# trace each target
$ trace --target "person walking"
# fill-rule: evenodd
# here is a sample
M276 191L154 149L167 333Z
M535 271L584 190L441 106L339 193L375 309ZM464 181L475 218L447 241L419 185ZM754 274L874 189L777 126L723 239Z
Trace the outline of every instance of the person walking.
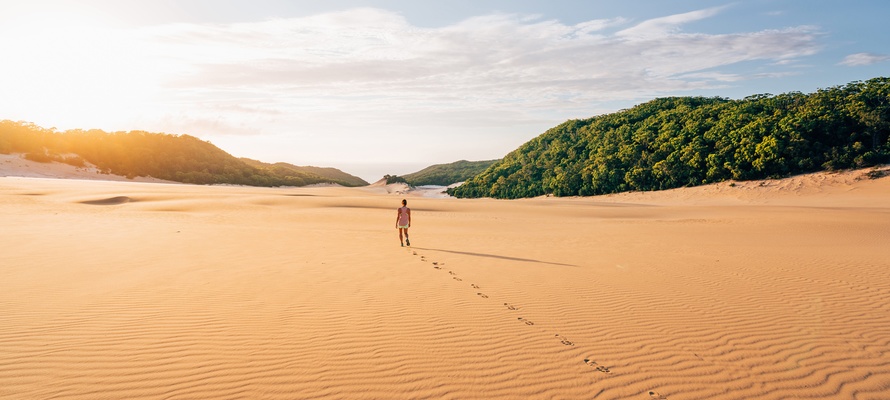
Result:
M411 224L411 210L407 206L407 200L403 199L402 202L402 206L397 211L396 227L399 231L399 236L402 247L404 247L406 243L410 247L410 241L408 237L408 229ZM405 241L406 242L402 243L403 232Z

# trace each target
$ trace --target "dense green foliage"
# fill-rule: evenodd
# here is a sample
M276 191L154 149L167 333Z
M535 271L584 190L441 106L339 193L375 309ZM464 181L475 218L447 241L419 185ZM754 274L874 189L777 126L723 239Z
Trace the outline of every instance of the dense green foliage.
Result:
M409 183L402 177L397 175L393 175L385 174L383 178L386 184L403 183Z
M202 184L236 184L256 186L301 186L318 183L336 183L354 186L359 178L343 179L320 175L313 170L301 170L275 166L271 167L251 165L223 151L210 143L188 135L176 135L152 133L138 131L109 133L99 130L73 130L58 132L27 123L7 121L0 121L0 154L25 153L25 158L41 162L58 161L80 166L91 163L104 173L120 175L129 177L146 176L185 183Z
M811 94L794 93L751 96L741 100L695 97L660 98L623 111L582 120L571 120L549 130L507 155L504 159L448 193L458 197L522 198L550 194L558 196L593 195L635 190L640 191L657 190L711 183L732 179L745 180L771 178L826 169L830 170L870 166L890 161L890 78L877 78L821 90Z
M416 172L402 176L409 185L416 186L430 185L447 186L456 183L465 181L483 172L499 160L477 161L470 161L463 160L452 163L433 165Z

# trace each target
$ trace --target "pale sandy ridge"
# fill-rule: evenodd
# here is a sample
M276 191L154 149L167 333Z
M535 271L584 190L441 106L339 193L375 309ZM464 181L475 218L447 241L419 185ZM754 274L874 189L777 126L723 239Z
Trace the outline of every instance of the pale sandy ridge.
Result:
M25 159L22 154L0 154L0 177L18 177L95 180L170 183L174 182L148 177L135 177L131 179L124 176L103 173L91 163L85 163L84 167L76 167L72 165L56 162L41 163Z
M890 271L886 245L890 216L890 178L866 179L826 173L758 184L750 183L587 198L541 198L515 201L408 198L414 217L411 248L400 248L394 228L395 211L403 194L375 193L369 188L314 188L280 189L0 178L0 244L0 310L0 399L172 398L545 399L885 399L890 397Z

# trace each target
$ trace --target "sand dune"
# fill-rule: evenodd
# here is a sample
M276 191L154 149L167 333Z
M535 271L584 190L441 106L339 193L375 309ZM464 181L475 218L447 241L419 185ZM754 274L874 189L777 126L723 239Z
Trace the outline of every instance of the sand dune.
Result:
M376 188L319 188L273 189L0 177L1 242L0 269L0 399L166 398L363 399L890 399L890 259L886 243L890 221L890 178L862 179L865 170L841 174L816 174L777 181L728 183L697 188L585 198L543 198L508 201L408 197L413 211L412 248L400 248L394 226L395 211L403 195Z
M70 179L93 180L124 181L142 182L169 183L174 182L148 177L135 177L131 179L124 176L102 173L94 165L86 163L84 167L79 167L57 162L41 163L25 159L22 154L0 154L0 177L21 177L44 178Z

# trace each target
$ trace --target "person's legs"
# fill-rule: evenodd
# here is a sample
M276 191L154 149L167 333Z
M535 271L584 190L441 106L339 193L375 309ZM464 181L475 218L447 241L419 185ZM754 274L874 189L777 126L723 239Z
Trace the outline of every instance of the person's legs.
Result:
M405 237L406 243L409 247L410 245L410 240L408 236L408 228L404 229L405 233Z
M401 242L404 247L403 238L403 230L405 229L399 228L399 232L400 244Z

